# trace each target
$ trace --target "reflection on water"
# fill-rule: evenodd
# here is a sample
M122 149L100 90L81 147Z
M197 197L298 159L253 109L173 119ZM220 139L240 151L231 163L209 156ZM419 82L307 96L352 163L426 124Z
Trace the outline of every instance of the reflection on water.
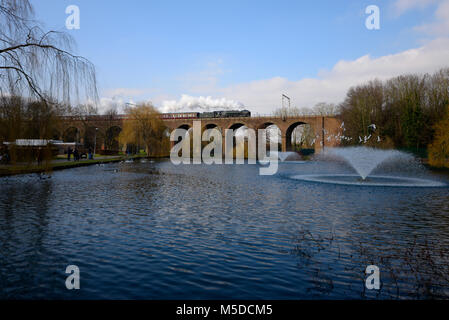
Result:
M277 176L258 176L258 166L239 165L207 166L174 166L167 161L151 163L114 164L73 169L54 173L51 179L42 180L36 175L0 178L0 298L126 299L227 298L305 299L316 298L424 298L449 296L449 201L448 188L375 188L314 183L292 179L297 174L353 173L341 164L281 164ZM379 293L364 289L365 269L368 264L378 265L381 271L382 288ZM65 287L65 267L71 264L79 266L81 273L81 291L68 291Z

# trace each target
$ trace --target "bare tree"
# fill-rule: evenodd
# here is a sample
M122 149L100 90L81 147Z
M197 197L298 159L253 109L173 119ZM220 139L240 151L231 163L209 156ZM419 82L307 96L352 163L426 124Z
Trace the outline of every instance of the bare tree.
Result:
M313 130L311 126L308 124L303 124L305 125L300 125L295 128L292 133L292 143L295 149L312 148L314 144L315 135Z
M69 107L69 114L80 119L81 120L87 120L90 116L94 116L99 114L98 109L95 105L89 103L87 104L79 104L74 107Z
M273 115L279 117L287 117L296 116L300 116L301 114L300 110L296 107L280 107L273 112Z
M283 117L310 116L335 116L339 114L340 110L339 106L332 103L321 102L317 104L312 108L304 107L300 108L296 107L283 107L276 109L273 113L274 116Z
M316 104L313 110L314 115L325 116L335 116L339 114L341 112L340 111L338 106L332 103L329 103L321 102L317 104Z
M54 100L69 103L73 95L78 99L97 99L96 79L94 66L86 59L73 53L73 46L74 42L68 34L55 31L44 31L40 23L35 20L32 6L28 0L0 0L0 94L17 95L32 97L49 102Z

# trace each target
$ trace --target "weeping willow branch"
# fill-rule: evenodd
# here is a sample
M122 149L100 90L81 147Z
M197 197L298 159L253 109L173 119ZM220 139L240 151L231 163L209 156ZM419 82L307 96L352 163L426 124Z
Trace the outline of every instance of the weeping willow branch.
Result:
M96 83L95 67L89 60L73 53L74 40L65 32L49 31L44 31L40 24L33 19L33 9L28 0L0 0L0 92L12 95L19 95L33 97L45 101L54 100L69 104L73 102L78 103L84 100L97 102L98 97Z

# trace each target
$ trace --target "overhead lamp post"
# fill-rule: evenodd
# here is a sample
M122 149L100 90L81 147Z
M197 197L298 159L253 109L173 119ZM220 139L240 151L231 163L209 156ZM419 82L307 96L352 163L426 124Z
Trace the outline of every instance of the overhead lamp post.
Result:
M288 102L288 108L290 108L290 99L287 95L283 94L282 95L282 107L284 107L284 100L287 100Z
M288 102L288 108L290 111L290 98L284 94L282 94L282 112L283 112L285 111L284 102L286 99ZM285 117L286 118L288 114L287 113L289 112L285 112L285 114L283 113L282 116L283 121L285 121Z

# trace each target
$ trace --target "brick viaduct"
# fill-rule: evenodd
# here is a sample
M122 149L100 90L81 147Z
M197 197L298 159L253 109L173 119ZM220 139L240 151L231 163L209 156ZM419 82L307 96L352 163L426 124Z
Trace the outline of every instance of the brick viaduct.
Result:
M282 144L282 151L291 151L291 138L293 130L299 125L306 124L310 125L316 137L315 144L316 153L322 150L323 146L334 146L338 144L337 140L331 138L338 134L341 125L341 121L334 117L310 116L288 116L284 117L272 116L263 116L259 117L225 118L180 119L165 119L163 120L170 132L175 129L180 128L188 129L193 127L193 120L201 120L202 129L218 128L224 136L225 129L237 129L243 126L256 130L259 129L264 129L271 125L275 125L281 130ZM87 130L94 130L98 127L97 134L97 142L99 147L107 143L107 137L117 135L121 129L124 121L128 121L125 115L113 116L98 116L76 117L68 117L64 118L58 131L59 139L68 141L66 131L76 132L76 137L71 139L83 143L84 139Z

